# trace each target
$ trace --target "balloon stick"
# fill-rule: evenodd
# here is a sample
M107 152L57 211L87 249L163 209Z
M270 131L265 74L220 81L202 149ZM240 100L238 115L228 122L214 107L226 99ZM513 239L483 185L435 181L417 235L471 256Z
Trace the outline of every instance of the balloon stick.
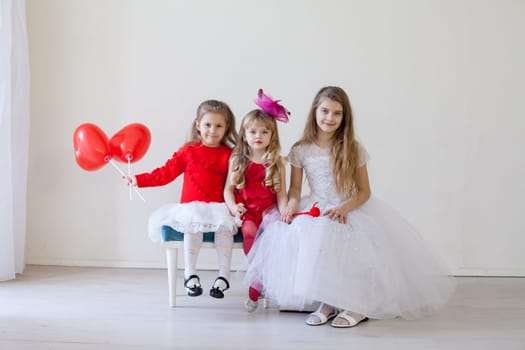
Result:
M113 159L109 159L109 163L125 178L130 178L129 174L128 177L118 166ZM131 192L131 187L133 187L133 188L136 193L141 199L145 204L146 202L146 201L142 195L140 193L136 187L131 184L129 184L130 190ZM130 194L130 198L131 200L131 196Z
M126 176L122 170L118 167L113 159L109 159L109 163L125 178Z
M131 158L128 154L127 160L128 158L128 178L131 178L131 169L130 164L131 164L130 160L131 162ZM129 192L130 200L132 200L132 189L133 188L130 188L134 186L129 186Z

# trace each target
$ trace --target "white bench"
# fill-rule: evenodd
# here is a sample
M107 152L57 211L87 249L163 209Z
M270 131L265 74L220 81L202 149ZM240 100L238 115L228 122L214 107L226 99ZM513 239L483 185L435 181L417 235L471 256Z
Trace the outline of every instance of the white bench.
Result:
M169 307L176 307L176 293L177 271L178 251L179 249L184 250L184 240L183 242L184 235L168 226L163 226L162 231L163 245L166 249L169 295ZM208 232L204 234L202 248L215 248L214 237L214 232ZM234 237L233 249L243 249L242 239L242 235L239 231Z

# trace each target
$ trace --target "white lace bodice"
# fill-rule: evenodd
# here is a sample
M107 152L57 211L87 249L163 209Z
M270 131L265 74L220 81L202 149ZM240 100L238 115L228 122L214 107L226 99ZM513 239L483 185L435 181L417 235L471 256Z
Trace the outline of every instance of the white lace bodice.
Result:
M291 164L296 167L303 168L310 188L310 194L301 202L301 207L310 207L316 200L319 204L317 205L322 209L336 206L346 198L337 193L332 168L330 152L330 148L321 148L313 143L306 145L300 145L292 148L288 157ZM369 156L366 150L358 143L359 161L359 166L363 165L368 161Z

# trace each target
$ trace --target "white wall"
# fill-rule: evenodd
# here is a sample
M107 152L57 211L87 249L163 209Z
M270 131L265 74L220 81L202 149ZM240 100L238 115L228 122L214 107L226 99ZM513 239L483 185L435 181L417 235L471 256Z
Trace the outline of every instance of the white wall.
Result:
M525 99L525 7L523 1L399 1L379 0L243 1L27 0L32 81L31 98L31 137L26 260L31 264L162 267L165 259L161 248L147 239L146 226L149 213L162 204L179 198L181 179L165 187L141 190L147 205L136 197L131 201L118 173L111 166L89 173L75 164L71 135L77 126L87 121L101 126L109 136L131 121L145 123L152 131L152 143L146 156L132 166L135 172L147 171L163 163L185 140L198 103L211 97L228 101L238 119L255 106L251 103L259 86L280 99L292 111L291 124L279 126L285 154L301 133L309 105L317 90L326 84L343 86L349 94L354 107L358 134L373 157L369 167L373 192L397 208L450 264L452 273L484 275L525 275L523 201L525 196L524 117L522 104ZM203 253L201 267L216 267L214 252ZM236 266L242 262L242 255L236 255Z

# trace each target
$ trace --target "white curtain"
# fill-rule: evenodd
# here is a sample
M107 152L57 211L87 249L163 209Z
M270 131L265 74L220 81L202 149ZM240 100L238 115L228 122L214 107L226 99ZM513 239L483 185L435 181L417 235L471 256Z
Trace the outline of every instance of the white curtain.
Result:
M29 136L29 66L25 4L25 0L0 0L0 282L15 278L16 274L23 272L26 222L26 191Z

